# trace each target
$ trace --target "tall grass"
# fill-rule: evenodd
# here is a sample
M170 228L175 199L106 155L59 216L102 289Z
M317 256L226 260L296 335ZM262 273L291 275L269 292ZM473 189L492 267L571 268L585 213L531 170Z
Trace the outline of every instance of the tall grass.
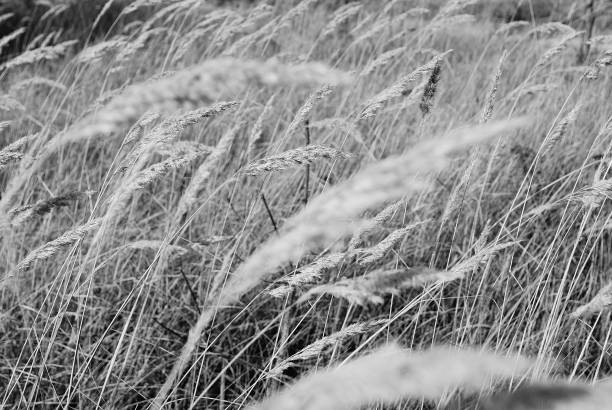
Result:
M0 67L0 408L194 408L329 409L346 408L566 409L605 408L610 399L610 358L612 149L611 56L604 14L585 23L563 2L548 10L535 0L528 21L507 23L494 17L508 12L475 0L367 2L280 1L274 2L110 1L93 4L82 29L58 30L57 22L76 5L50 1L33 28L16 26L0 38L4 59ZM0 16L13 25L15 15ZM606 12L589 4L590 13Z

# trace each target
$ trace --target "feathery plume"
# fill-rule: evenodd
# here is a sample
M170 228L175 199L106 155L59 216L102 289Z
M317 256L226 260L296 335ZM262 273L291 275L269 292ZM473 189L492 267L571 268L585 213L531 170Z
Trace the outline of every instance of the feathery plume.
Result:
M284 170L312 163L320 159L324 159L333 160L350 158L350 154L341 151L334 148L317 145L308 145L283 152L279 154L262 159L247 165L242 169L242 173L253 176L276 171Z
M20 262L18 264L14 270L14 274L19 273L24 271L30 267L37 261L47 259L56 254L63 248L72 245L84 238L87 234L100 226L102 220L100 217L89 221L84 224L66 232L59 237L47 243L32 251Z
M157 144L164 143L168 143L174 141L180 134L184 130L189 127L197 124L205 119L214 117L226 111L234 108L238 106L240 102L234 101L227 101L214 104L210 106L204 107L171 117L163 121L148 134L143 138L142 143L143 149L149 148Z
M15 227L19 226L36 216L41 216L46 214L57 208L69 206L76 201L77 201L94 193L90 191L75 191L67 194L53 197L34 203L36 204L22 206L8 211L12 218L11 221L11 225Z
M481 0L451 0L446 3L439 11L435 18L436 19L448 18L449 17L480 1Z
M109 204L104 219L105 223L112 222L126 208L128 203L134 192L140 190L165 175L170 171L182 168L188 165L200 156L205 153L196 151L177 156L174 156L153 165L137 173L126 182L121 185L120 187L110 199Z
M579 31L574 31L564 36L556 45L545 52L538 60L533 68L532 72L536 72L548 64L553 58L561 53L567 46L570 41L583 34L585 32Z
M9 20L14 17L14 13L8 12L9 13L5 13L1 15L0 16L0 24L8 20Z
M231 101L218 103L211 106L194 110L168 118L155 127L141 139L140 143L136 147L127 157L119 168L117 172L124 172L133 165L138 170L140 165L135 165L137 162L142 165L147 161L151 153L157 151L167 149L169 144L174 143L179 136L187 127L192 126L207 118L215 116L238 105L238 102ZM125 143L133 141L136 138L140 138L144 131L144 127L156 120L159 116L156 112L149 115L145 114L129 132ZM202 149L198 151L202 154L210 150L206 147L200 146ZM176 152L180 151L183 147L177 146L178 150L171 150Z
M367 118L375 115L378 110L382 107L384 103L390 100L401 96L410 94L412 90L410 86L419 77L429 73L431 78L431 74L435 67L439 65L443 58L453 50L450 50L436 56L430 61L424 65L421 66L409 74L403 77L395 83L367 101L366 102L360 116L361 119Z
M481 123L485 123L491 119L493 113L497 91L502 72L502 68L508 53L504 50L498 62L494 77L492 81L486 98L485 105L483 111L481 115Z
M96 17L96 18L92 24L92 30L97 27L103 15L110 9L112 5L115 0L107 0L105 4L102 7Z
M378 244L370 248L359 250L360 258L359 262L361 265L365 265L373 263L383 258L385 254L415 228L424 224L424 222L418 222L413 224L412 224L394 231L386 237Z
M549 132L542 143L542 147L540 148L541 155L548 153L563 137L567 132L568 128L575 123L577 117L582 105L579 103Z
M357 248L362 241L363 237L375 229L381 226L405 205L405 199L401 199L390 204L381 211L374 217L363 222L354 233L348 245L349 250Z
M351 256L352 252L337 252L319 258L310 264L302 268L296 273L284 279L285 284L282 285L273 289L268 292L272 297L280 298L285 296L297 287L310 283L320 278L323 271L335 268L344 260L350 256Z
M424 116L429 113L433 104L433 100L435 96L440 78L440 74L441 70L440 60L438 60L431 71L430 77L426 84L421 100L419 107Z
M352 138L366 150L373 161L377 159L372 151L372 148L366 143L362 133L354 121L348 120L346 118L338 117L332 117L309 123L310 129L327 129L338 132L344 136L349 136Z
M139 7L147 5L163 5L153 16L147 19L141 26L140 31L143 32L150 30L154 27L156 23L160 22L159 25L168 26L172 26L174 21L180 16L186 17L186 15L192 13L198 16L200 11L206 12L211 10L211 6L207 3L200 0L144 0ZM132 5L136 5L137 0L125 9L129 9ZM198 10L199 6L202 9ZM161 22L162 18L165 21ZM135 11L135 9L129 12Z
M309 96L292 121L288 127L285 133L285 137L291 136L299 126L307 120L310 114L316 103L333 92L333 87L326 84Z
M168 31L168 28L164 27L158 27L144 32L134 39L125 43L118 53L115 58L116 64L120 64L127 61L135 54L140 50L145 47L146 43L153 37L161 33Z
M299 2L284 15L273 19L254 32L241 38L229 47L224 50L222 54L224 56L230 56L238 54L257 42L261 42L265 43L271 40L280 30L289 26L306 13L306 12L320 0L305 0Z
M234 56L239 54L245 50L250 46L260 40L274 30L280 21L281 17L275 17L267 23L255 31L249 34L244 36L232 44L223 51L221 55L226 57L230 56ZM271 37L267 37L268 39Z
M267 118L273 107L274 101L277 95L272 95L274 96L270 97L256 121L253 127L249 136L248 148L248 152L249 158L253 158L257 156L256 152L263 141L263 126L264 122Z
M526 95L534 95L540 93L545 93L550 91L559 87L559 84L551 83L546 83L544 84L536 84L526 87L519 87L514 90L505 97L506 100L512 100L520 98Z
M379 38L385 34L380 32L387 32L391 28L394 30L398 30L403 27L408 16L405 12L393 17L385 16L381 18L375 20L374 24L366 31L353 40L352 43L354 45L362 44L370 39L375 38ZM355 30L358 28L356 26Z
M592 80L596 80L599 76L601 74L602 68L612 65L612 50L607 50L594 61L584 74L587 79Z
M32 64L42 61L49 61L56 60L67 54L70 50L78 42L75 40L71 40L55 45L41 47L24 52L0 66L1 69L9 70L23 65Z
M203 155L210 155L214 150L214 148L204 144L193 141L176 141L172 142L166 142L158 144L150 151L163 156L179 156L187 154L191 152L199 152Z
M16 162L20 160L25 156L22 152L16 151L3 150L1 151L0 152L0 170L5 168L11 163Z
M316 341L307 346L298 352L283 360L267 373L267 377L277 377L281 375L284 370L290 367L295 366L297 362L304 361L311 359L316 358L323 353L325 349L335 345L350 337L361 335L369 331L369 330L386 322L385 320L375 320L362 323L353 324L348 326L341 330L331 334Z
M133 13L137 11L138 9L146 7L164 5L169 2L166 0L135 0L130 4L122 10L122 14L125 15ZM171 3L180 3L180 0L170 0ZM170 4L173 5L175 4Z
M430 36L434 34L439 31L449 30L455 26L458 26L472 24L476 21L476 17L470 14L459 14L447 17L439 18L435 18L424 28Z
M425 16L431 12L431 10L427 8L423 7L414 7L406 11L406 15L410 17L421 17Z
M583 204L586 207L591 207L595 208L601 206L605 199L612 198L612 179L606 179L602 180L597 180L590 186L581 189L572 195L571 199Z
M407 47L403 46L385 52L369 63L364 68L359 75L362 76L366 76L372 73L377 69L386 65L407 50Z
M4 131L6 129L10 127L12 123L12 121L1 121L0 124L0 133Z
M176 254L178 256L184 255L188 253L188 249L181 246L169 244L161 240L140 240L131 242L123 246L127 249L138 250L151 250L157 253L161 248L165 248L169 252Z
M473 151L470 155L468 165L463 174L460 181L453 188L450 194L440 220L439 224L441 228L444 226L452 214L459 206L461 202L461 191L466 189L469 183L472 174L478 161L478 155L477 151Z
M230 149L242 125L243 124L237 124L223 135L212 152L194 173L190 182L182 196L177 207L175 218L181 218L196 202L207 181L211 174L217 167L221 160Z
M20 27L11 33L0 38L0 51L1 53L4 47L5 47L11 42L18 38L24 33L25 33L26 29L25 27Z
M583 317L583 318L587 318L594 315L601 313L608 310L612 307L612 283L609 283L601 289L596 295L596 296L587 303L579 307L570 314L571 317L575 319Z
M530 23L526 21L514 21L500 25L493 35L493 37L511 33L530 26Z
M600 383L593 385L578 383L551 382L546 384L529 384L521 386L511 393L495 395L486 402L482 410L527 410L531 409L572 410L600 410L608 407L612 397L612 389L608 383Z
M97 63L109 54L118 52L129 45L129 41L127 37L123 36L118 36L114 38L106 41L100 42L94 45L89 46L83 50L75 57L74 61L77 63L84 64Z
M129 129L123 142L123 146L140 140L144 135L145 129L156 121L161 117L159 113L151 112L146 112L142 117L138 119L136 123Z
M25 145L34 140L40 135L36 134L31 134L20 138L12 143L8 145L0 150L0 170L4 168L12 162L19 161L24 157L24 153L20 151Z
M236 18L232 24L223 25L215 34L213 41L213 45L220 47L224 45L227 40L238 34L244 34L255 31L257 26L260 22L262 20L271 16L274 12L274 8L268 4L262 3L253 9L246 18Z
M362 306L368 303L377 304L382 304L384 300L383 296L391 294L398 294L401 290L419 288L434 283L441 283L459 279L460 275L452 271L440 271L424 267L392 270L377 270L356 278L345 278L333 283L320 285L309 290L299 298L298 303L302 303L316 296L323 295L328 295L343 299L353 304Z
M12 85L9 90L9 94L16 94L24 89L39 86L44 86L62 91L66 91L67 90L66 86L59 82L45 77L36 76L18 82Z
M542 35L551 36L559 34L563 34L567 35L575 32L574 28L566 24L559 22L548 22L536 26L527 32L524 37L527 37L533 35Z
M334 13L329 23L325 26L321 32L320 37L323 38L328 36L332 34L343 24L358 14L361 10L363 6L360 2L353 2L345 5L337 9Z
M307 13L309 9L315 5L319 0L302 0L295 6L291 9L284 15L282 17L279 22L271 33L269 37L273 37L276 33L278 31L285 27L289 26L306 13Z
M117 88L105 91L94 100L90 105L90 106L86 108L82 115L84 117L92 113L97 111L105 105L114 98L121 94L127 87L127 85L123 85Z
M219 9L207 14L207 18L201 22L184 36L175 53L173 57L173 61L178 61L185 57L192 46L200 44L203 37L214 31L214 37L210 40L216 43L221 43L225 40L220 40L230 29L226 28L226 23L228 20L235 19L240 20L240 17L234 12L230 10ZM232 27L231 23L228 27Z
M440 399L446 392L459 388L467 392L476 392L489 387L494 380L512 378L526 373L530 367L530 361L521 357L509 357L489 352L465 349L460 350L438 347L423 351L406 351L393 344L337 367L312 374L303 378L296 383L254 406L252 410L315 410L350 409L361 408L368 404L391 404L406 398L433 400Z
M161 176L166 174L172 170L179 169L185 166L204 153L200 152L192 152L187 155L176 157L172 157L151 166L137 174L126 186L125 192L130 194L138 190L142 189L147 185L156 180Z
M58 42L63 32L62 30L56 30L46 33L41 33L33 39L27 44L26 51L32 50L39 47L45 47Z
M25 111L26 109L24 105L18 100L14 97L9 95L0 96L0 111L5 111L9 112L16 111Z
M329 295L341 298L358 305L364 305L369 302L375 304L384 303L383 295L395 294L404 289L411 289L423 287L432 284L440 284L464 278L466 274L473 271L487 262L497 252L511 245L510 243L486 247L477 251L475 255L457 264L449 270L443 271L422 267L391 270L377 270L360 277L342 279L334 283L321 285L311 289L299 298L298 302L303 302L317 295Z

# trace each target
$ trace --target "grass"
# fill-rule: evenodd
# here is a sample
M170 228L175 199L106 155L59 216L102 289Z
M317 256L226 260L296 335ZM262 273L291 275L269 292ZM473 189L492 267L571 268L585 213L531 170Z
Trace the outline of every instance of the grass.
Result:
M504 22L494 5L470 1L361 1L344 5L316 0L211 4L188 0L95 3L95 13L66 31L37 21L36 30L17 27L0 39L4 55L0 71L0 408L309 408L604 409L611 397L610 319L612 156L612 52L604 9L589 1L543 10L543 2L533 1L529 21ZM72 7L57 7L47 19L64 22Z

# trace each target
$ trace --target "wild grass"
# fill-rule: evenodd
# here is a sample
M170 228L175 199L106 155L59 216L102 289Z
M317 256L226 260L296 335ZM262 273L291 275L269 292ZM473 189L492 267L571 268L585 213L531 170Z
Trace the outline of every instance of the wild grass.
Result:
M508 3L470 0L334 2L311 0L283 2L116 1L94 2L82 21L63 30L56 26L70 11L84 9L69 2L46 2L30 26L13 26L20 9L0 19L13 25L0 39L0 408L189 408L319 409L386 408L409 409L600 409L612 400L611 318L612 104L612 43L606 8L587 2L532 1L509 12ZM502 20L530 12L527 21Z

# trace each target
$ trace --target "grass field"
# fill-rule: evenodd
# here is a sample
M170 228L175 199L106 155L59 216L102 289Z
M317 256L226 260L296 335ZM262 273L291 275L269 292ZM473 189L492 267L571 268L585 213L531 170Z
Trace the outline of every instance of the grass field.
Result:
M30 14L19 2L0 1L0 88L0 408L277 409L612 409L612 201L612 4L608 1L545 1L409 0L344 2L321 0L207 3L197 0L40 1Z

